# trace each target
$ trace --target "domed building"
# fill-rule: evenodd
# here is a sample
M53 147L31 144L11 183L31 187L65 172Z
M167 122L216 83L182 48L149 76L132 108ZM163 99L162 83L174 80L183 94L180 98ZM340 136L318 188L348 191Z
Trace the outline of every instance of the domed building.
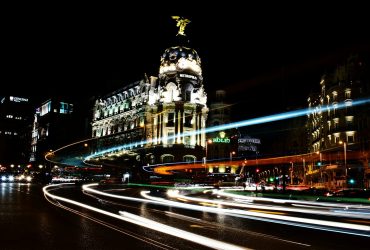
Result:
M145 77L141 80L128 85L107 95L97 98L93 110L92 137L97 138L95 151L97 157L102 157L99 152L122 145L129 145L130 152L135 155L136 165L142 165L173 162L189 162L200 161L204 155L206 122L208 110L207 105L207 96L204 89L200 57L196 51L185 44L178 42L182 45L174 46L166 49L161 57L158 76Z

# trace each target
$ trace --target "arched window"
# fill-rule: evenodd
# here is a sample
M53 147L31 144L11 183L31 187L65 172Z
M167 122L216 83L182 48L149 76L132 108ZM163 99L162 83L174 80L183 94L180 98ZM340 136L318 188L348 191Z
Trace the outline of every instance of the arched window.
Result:
M170 154L163 154L161 157L162 164L163 163L170 163L174 161L174 156Z
M196 157L193 155L187 155L183 156L183 161L189 163L194 163L196 161Z

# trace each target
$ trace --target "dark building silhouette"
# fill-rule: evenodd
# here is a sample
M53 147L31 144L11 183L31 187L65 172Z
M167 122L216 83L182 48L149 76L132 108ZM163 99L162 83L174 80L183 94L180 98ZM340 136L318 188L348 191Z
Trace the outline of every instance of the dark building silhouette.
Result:
M48 152L53 151L69 143L73 142L76 136L76 132L80 130L76 124L76 117L73 116L74 110L73 104L57 98L53 98L46 101L36 108L34 115L34 119L33 123L32 132L31 151L29 161L37 166L45 164L45 156Z
M32 105L30 102L29 98L17 96L6 96L0 98L0 165L7 167L13 166L24 165L28 163L29 142L31 138L30 129L32 122L31 118L32 116Z

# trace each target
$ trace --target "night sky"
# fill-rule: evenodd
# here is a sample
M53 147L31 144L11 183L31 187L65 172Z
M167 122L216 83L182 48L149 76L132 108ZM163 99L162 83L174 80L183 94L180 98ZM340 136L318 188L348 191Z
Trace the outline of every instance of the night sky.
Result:
M216 5L205 8L196 7L187 2L187 8L173 6L165 10L145 5L133 9L123 6L119 7L83 6L32 6L32 12L25 6L21 9L17 7L7 9L8 16L3 23L2 38L3 42L2 49L3 72L2 77L2 93L29 96L42 101L53 95L61 95L87 98L94 95L102 95L133 81L141 79L144 74L157 76L159 67L160 57L164 49L175 44L177 29L175 21L171 19L171 15L181 15L191 20L185 31L193 48L197 50L202 60L204 83L209 99L216 89L225 89L229 97L229 102L235 105L234 114L237 119L259 116L306 106L306 99L310 91L318 91L320 76L339 63L351 52L369 53L369 23L365 14L366 7L353 2L340 5L334 2L328 6L300 3L300 5L273 5L264 3L259 6L243 5Z

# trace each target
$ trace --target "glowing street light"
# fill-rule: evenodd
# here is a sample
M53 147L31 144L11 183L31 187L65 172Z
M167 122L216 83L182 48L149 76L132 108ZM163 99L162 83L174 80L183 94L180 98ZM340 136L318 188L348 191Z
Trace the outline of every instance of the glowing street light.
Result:
M235 151L231 151L233 152L230 152L230 162L232 162L232 156L236 154Z

